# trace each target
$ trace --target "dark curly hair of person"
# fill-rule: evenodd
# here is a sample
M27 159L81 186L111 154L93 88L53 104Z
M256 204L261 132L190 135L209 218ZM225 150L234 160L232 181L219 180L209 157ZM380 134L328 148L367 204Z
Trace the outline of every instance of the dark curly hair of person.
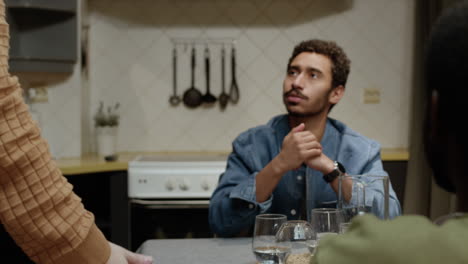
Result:
M294 58L298 55L303 52L311 52L320 54L328 57L332 62L332 88L342 85L345 87L350 70L350 63L351 63L349 59L341 47L338 46L335 42L331 41L327 41L316 39L309 40L304 41L296 45L290 58L288 62L287 69L289 69L291 63Z
M423 129L425 153L427 158L434 173L434 177L438 185L447 191L454 193L458 191L459 186L467 183L466 179L456 182L447 176L451 168L450 163L454 156L466 161L468 157L466 150L468 146L468 139L466 135L466 129L463 124L467 114L466 99L468 95L467 83L468 61L468 0L457 3L444 11L433 26L426 50L424 83L427 88L426 117ZM457 146L449 150L455 155L448 155L447 146L452 140ZM437 99L437 105L434 107L432 102L434 94ZM434 130L438 132L428 133Z

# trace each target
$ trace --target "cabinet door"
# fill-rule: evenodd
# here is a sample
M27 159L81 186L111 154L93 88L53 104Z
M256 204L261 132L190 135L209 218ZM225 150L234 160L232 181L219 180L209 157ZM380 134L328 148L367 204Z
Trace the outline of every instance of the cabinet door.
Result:
M383 166L385 171L389 174L392 186L399 200L402 207L403 208L404 195L406 179L407 167L407 161L383 161Z
M127 171L115 171L111 172L93 173L88 174L66 175L69 182L74 186L73 190L77 195L81 197L85 208L94 214L96 223L108 240L127 248L130 248L130 235L129 218L130 210L127 192Z

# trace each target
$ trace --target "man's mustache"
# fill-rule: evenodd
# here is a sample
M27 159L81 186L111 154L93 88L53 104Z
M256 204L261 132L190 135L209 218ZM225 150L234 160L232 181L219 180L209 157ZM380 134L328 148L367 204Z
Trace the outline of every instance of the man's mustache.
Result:
M308 99L308 97L303 94L296 88L292 88L292 89L288 91L283 94L284 98L288 97L289 96L293 96L298 97L304 99Z

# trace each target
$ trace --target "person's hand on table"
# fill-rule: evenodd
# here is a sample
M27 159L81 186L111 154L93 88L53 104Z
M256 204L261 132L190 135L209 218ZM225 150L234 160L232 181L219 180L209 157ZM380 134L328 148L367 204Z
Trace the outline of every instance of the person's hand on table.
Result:
M152 264L154 259L150 256L143 255L134 253L117 245L113 243L109 242L111 252L109 260L108 259L107 264Z

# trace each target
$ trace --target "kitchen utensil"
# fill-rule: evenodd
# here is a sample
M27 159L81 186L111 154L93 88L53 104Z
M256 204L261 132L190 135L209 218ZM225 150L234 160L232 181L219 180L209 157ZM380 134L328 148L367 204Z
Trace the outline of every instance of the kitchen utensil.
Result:
M286 242L287 243L278 242L275 236L279 229L287 220L286 216L281 214L261 214L256 216L252 245L253 252L258 262L262 264L283 264L285 261L291 250L290 244Z
M217 98L210 93L210 58L209 51L208 47L205 47L204 53L205 61L205 65L206 85L206 91L205 95L203 95L202 99L204 103L211 104L215 102L216 102Z
M225 109L229 100L229 96L225 91L225 48L226 47L222 46L221 53L221 77L222 91L220 95L219 96L219 101L220 107L223 111Z
M169 101L172 106L175 106L179 104L181 100L180 96L177 95L177 51L175 46L173 49L173 94L170 98Z
M231 52L231 70L232 80L230 89L229 94L230 101L233 103L237 103L239 99L239 90L236 78L236 58L235 60L236 52L235 48L233 45Z
M192 47L191 58L191 87L187 90L184 92L183 99L184 104L188 107L193 108L198 107L202 102L202 95L200 91L194 86L195 80L195 58L195 49L196 48Z

